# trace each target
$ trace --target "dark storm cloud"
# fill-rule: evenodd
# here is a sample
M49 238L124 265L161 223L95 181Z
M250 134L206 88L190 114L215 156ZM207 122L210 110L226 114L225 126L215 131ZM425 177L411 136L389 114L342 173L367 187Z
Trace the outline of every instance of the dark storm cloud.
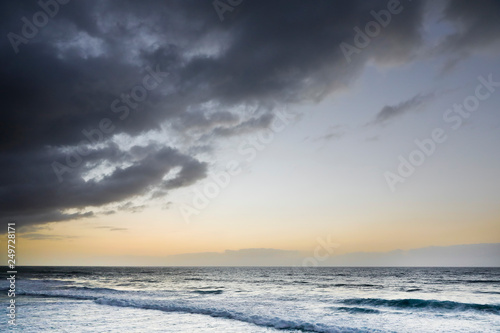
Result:
M96 207L121 201L144 193L161 183L164 176L174 168L179 167L181 171L171 180L167 184L170 189L191 184L205 177L206 169L206 164L170 148L153 147L134 147L126 152L113 148L106 147L93 150L86 158L89 163L71 171L66 176L65 181L61 183L54 181L51 162L59 153L42 151L38 153L20 153L3 156L5 168L5 172L0 175L2 180L0 208L4 216L17 220L20 224L50 222L81 218L94 215L92 211L88 212L82 211L87 207ZM115 168L98 180L85 180L84 175L92 171L93 162L102 163L106 162ZM81 213L66 214L60 213L59 209L81 209ZM122 209L131 209L135 207L123 206Z
M2 212L5 216L9 216L9 218L4 220L17 222L17 225L24 227L28 227L32 225L44 223L49 222L55 222L81 219L90 217L95 216L94 211L71 213L63 213L56 208L48 209L45 208L41 209L29 209L18 211Z
M359 75L368 60L388 64L408 61L421 44L420 32L425 2L400 1L403 8L370 44L348 63L339 47L342 42L353 43L354 28L373 20L370 10L380 11L387 8L387 1L244 1L232 17L221 22L210 1L91 1L72 1L59 7L59 12L26 43L19 44L17 55L7 37L0 40L0 84L2 99L0 130L1 168L0 207L3 217L29 224L87 217L103 205L127 202L145 193L169 191L192 184L206 175L207 164L200 160L199 154L213 150L215 140L265 128L274 118L274 106L307 100L316 101L339 87L345 87ZM0 33L4 36L11 32L22 35L24 16L31 22L34 13L41 10L36 1L3 1L0 5ZM133 139L162 128L168 128L173 136L184 138L189 147L167 146L148 141L128 150L116 145L116 134L122 134ZM141 102L126 104L136 87L143 87L152 70L167 73ZM52 167L54 161L66 165L68 153L88 149L82 162L63 175L64 181L59 182ZM113 124L113 132L99 138L96 144L86 143L82 131L96 129L104 117ZM460 9L450 10L446 14L450 20L460 17ZM181 169L172 179L168 173L177 168ZM459 7L468 10L463 2Z
M442 46L446 51L470 54L474 50L489 46L495 42L500 42L500 0L494 0L472 1L462 0L449 0L446 8L444 11L444 18L454 24L458 28L454 34L448 35Z
M180 130L185 130L192 129L197 131L223 125L232 125L239 122L239 117L231 112L225 111L220 111L210 114L206 114L199 112L186 112L181 115L174 126Z
M493 45L500 48L500 1L496 0L474 1L461 0L453 1L449 0L443 14L443 19L451 23L454 27L455 31L446 37L443 42L438 45L438 50L443 53L452 55L445 63L442 69L442 73L447 73L453 69L463 60L475 52L482 51L486 51Z
M238 134L242 134L254 131L260 129L264 129L269 127L274 117L270 114L265 114L258 117L254 117L244 121L232 127L224 127L220 126L214 129L211 134L217 136L229 136Z

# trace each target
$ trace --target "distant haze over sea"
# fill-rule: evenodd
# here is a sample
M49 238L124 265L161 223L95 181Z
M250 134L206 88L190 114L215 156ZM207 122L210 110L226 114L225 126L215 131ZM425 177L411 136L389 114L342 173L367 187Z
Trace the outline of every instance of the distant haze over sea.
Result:
M146 256L120 256L114 257L102 256L89 259L88 263L84 261L84 265L93 266L113 262L113 266L206 266L353 266L394 266L407 267L412 266L461 267L500 267L500 243L492 243L490 244L480 244L458 245L440 247L436 246L407 250L397 250L386 252L361 252L342 254L336 254L336 249L330 249L331 255L326 249L319 247L317 259L313 254L309 256L298 251L260 248L233 250L227 250L223 252L212 252L190 253L160 257Z

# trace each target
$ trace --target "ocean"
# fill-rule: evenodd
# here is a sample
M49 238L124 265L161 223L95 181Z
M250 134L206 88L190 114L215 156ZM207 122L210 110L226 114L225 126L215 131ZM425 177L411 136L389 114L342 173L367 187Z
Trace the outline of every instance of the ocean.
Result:
M377 268L305 267L18 267L16 286L16 327L7 325L8 318L5 314L0 325L0 331L31 332L277 332L500 332L500 268ZM8 285L3 278L0 300L6 309L9 304Z

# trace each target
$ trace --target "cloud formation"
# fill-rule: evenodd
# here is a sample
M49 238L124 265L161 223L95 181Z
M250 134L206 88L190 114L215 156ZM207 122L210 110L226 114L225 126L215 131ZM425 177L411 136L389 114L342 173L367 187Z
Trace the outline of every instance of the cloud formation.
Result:
M26 225L75 219L93 216L110 204L122 205L148 193L164 193L193 184L206 176L210 162L207 157L219 140L267 128L274 118L275 107L306 101L317 101L336 89L346 87L360 74L366 63L398 64L412 60L423 41L420 30L424 17L426 1L400 2L404 8L369 46L348 64L339 47L340 43L353 41L355 26L362 26L373 19L370 12L387 8L387 1L378 0L368 1L244 1L232 19L221 22L210 2L188 1L73 1L59 8L58 13L33 37L18 45L17 54L8 38L1 39L0 78L2 105L0 112L0 207L4 221L15 219ZM493 29L480 38L482 46L498 40L498 24L490 10L486 20L476 20L475 15L499 4L492 0L483 8L464 1L456 6L448 6L444 13L446 20L463 23L474 31L450 36L443 49L453 53L459 45L470 43L489 27ZM0 32L4 37L11 33L23 35L24 17L29 21L40 8L36 2L26 0L0 3ZM71 169L59 169L62 183L53 168L54 161ZM105 118L109 133L95 134ZM388 109L382 112L381 119L388 119L398 111ZM77 163L77 152L83 161Z
M457 55L460 60L474 52L495 48L500 48L500 36L498 32L500 31L500 1L496 0L474 1L458 0L456 1L448 1L443 14L444 19L454 25L455 29L453 33L447 36L439 48L445 52Z
M417 110L420 107L435 97L434 93L425 95L419 94L411 98L396 105L387 105L382 108L375 116L375 118L368 124L382 124L392 119L400 116L406 113Z

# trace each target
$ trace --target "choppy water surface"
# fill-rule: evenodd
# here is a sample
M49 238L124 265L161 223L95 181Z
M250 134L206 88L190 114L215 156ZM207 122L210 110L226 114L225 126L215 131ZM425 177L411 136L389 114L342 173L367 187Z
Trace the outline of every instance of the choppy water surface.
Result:
M18 269L17 293L16 300L18 317L16 331L23 332L286 332L500 332L500 269L496 268L233 268L170 267L160 268L24 267ZM1 302L7 306L7 284L2 282ZM6 315L0 326L8 327Z

